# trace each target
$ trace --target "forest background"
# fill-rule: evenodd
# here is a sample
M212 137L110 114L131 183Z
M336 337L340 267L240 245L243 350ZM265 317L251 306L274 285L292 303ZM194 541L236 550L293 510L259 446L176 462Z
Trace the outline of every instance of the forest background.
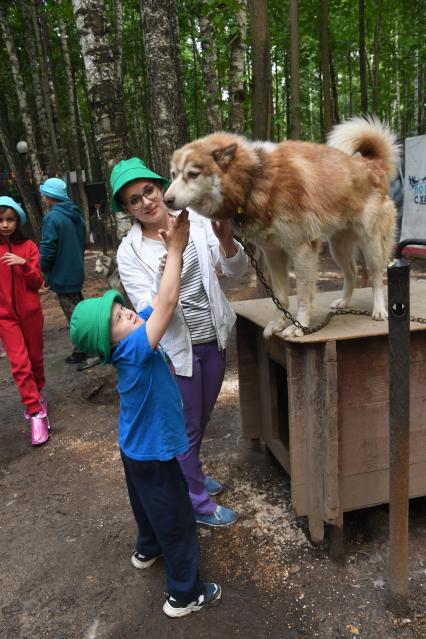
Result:
M175 148L190 140L216 130L228 130L254 138L278 141L287 138L324 141L333 124L355 115L375 114L387 122L400 138L424 133L426 121L424 88L426 63L425 33L426 11L422 0L0 0L0 79L2 90L0 102L0 191L22 201L30 218L32 236L39 238L42 215L38 186L43 179L56 175L65 178L89 225L93 220L93 202L103 198L102 215L108 217L109 177L112 166L121 159L137 155L162 176L169 176L169 160Z

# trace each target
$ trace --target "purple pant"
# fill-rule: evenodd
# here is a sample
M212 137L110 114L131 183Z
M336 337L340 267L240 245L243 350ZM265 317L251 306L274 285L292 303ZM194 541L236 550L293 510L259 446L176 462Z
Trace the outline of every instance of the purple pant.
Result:
M186 424L186 428L190 446L188 452L177 456L179 463L188 484L190 498L195 512L205 514L212 514L218 505L208 494L205 488L205 478L199 457L200 449L205 430L223 382L226 360L224 351L220 352L216 341L193 345L193 377L176 376L182 399Z

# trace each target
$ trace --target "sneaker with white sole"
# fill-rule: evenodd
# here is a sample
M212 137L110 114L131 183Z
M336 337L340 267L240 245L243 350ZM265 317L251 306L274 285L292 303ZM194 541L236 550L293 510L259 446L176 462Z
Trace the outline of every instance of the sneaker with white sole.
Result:
M223 486L220 482L211 477L207 476L205 478L205 486L207 493L211 496L216 496L222 492L224 487Z
M170 595L167 598L163 608L164 613L172 618L181 617L191 614L192 612L196 612L202 610L208 606L217 604L219 602L221 595L221 588L218 584L212 583L205 583L205 592L198 597L195 601L186 604L179 602Z
M131 558L131 562L134 567L138 569L145 569L151 567L158 558L163 555L160 554L151 558L147 558L142 554L135 551Z
M195 513L195 519L197 523L203 524L214 527L224 527L229 526L235 523L238 519L238 513L233 509L218 505L215 511L211 514L207 514Z

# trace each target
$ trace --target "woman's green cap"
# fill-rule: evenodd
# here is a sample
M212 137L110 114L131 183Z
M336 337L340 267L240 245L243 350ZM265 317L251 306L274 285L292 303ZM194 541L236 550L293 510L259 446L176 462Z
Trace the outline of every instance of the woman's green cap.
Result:
M166 188L169 184L168 180L157 174L148 168L140 158L135 157L121 161L115 165L111 173L110 180L110 184L112 192L112 212L115 213L123 209L117 197L119 190L129 182L137 179L154 180L160 183L162 188Z
M100 358L102 365L108 363L111 357L110 328L110 320L112 307L115 302L125 305L125 301L118 291L111 289L104 294L102 298L91 298L81 301L75 308L70 321L70 335L72 343L83 352L90 354L97 354Z

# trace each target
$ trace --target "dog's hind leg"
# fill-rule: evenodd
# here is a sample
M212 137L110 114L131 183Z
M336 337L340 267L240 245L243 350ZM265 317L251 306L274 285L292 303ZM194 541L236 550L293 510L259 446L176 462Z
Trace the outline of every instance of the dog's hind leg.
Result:
M299 246L292 255L293 265L295 270L298 302L298 308L296 316L296 320L304 327L309 327L311 313L315 291L317 275L318 256L320 247L320 240L316 241ZM303 336L303 330L295 325L290 325L282 333L283 337L298 337Z
M271 279L271 283L274 294L285 308L288 308L289 300L289 256L282 250L276 250L266 249L262 247L262 250ZM269 338L273 333L282 333L287 321L283 316L281 312L277 311L275 318L268 323L264 330L264 334L265 338Z
M373 306L372 319L380 321L386 320L388 316L384 295L383 276L383 272L387 262L391 255L395 239L396 221L396 214L395 207L392 201L389 197L385 197L382 205L378 211L373 223L361 238L361 247L367 266L371 273L373 293Z
M367 266L371 274L373 293L373 304L372 319L380 321L386 320L388 316L384 297L383 276L383 271L385 266L386 258L383 254L382 247L379 239L374 237L368 237L364 239L362 249Z
M356 256L358 239L355 233L351 230L344 230L333 235L329 240L330 251L333 259L342 270L344 275L344 280L342 294L339 298L333 301L330 305L333 308L345 308L349 305L356 283L357 269Z

